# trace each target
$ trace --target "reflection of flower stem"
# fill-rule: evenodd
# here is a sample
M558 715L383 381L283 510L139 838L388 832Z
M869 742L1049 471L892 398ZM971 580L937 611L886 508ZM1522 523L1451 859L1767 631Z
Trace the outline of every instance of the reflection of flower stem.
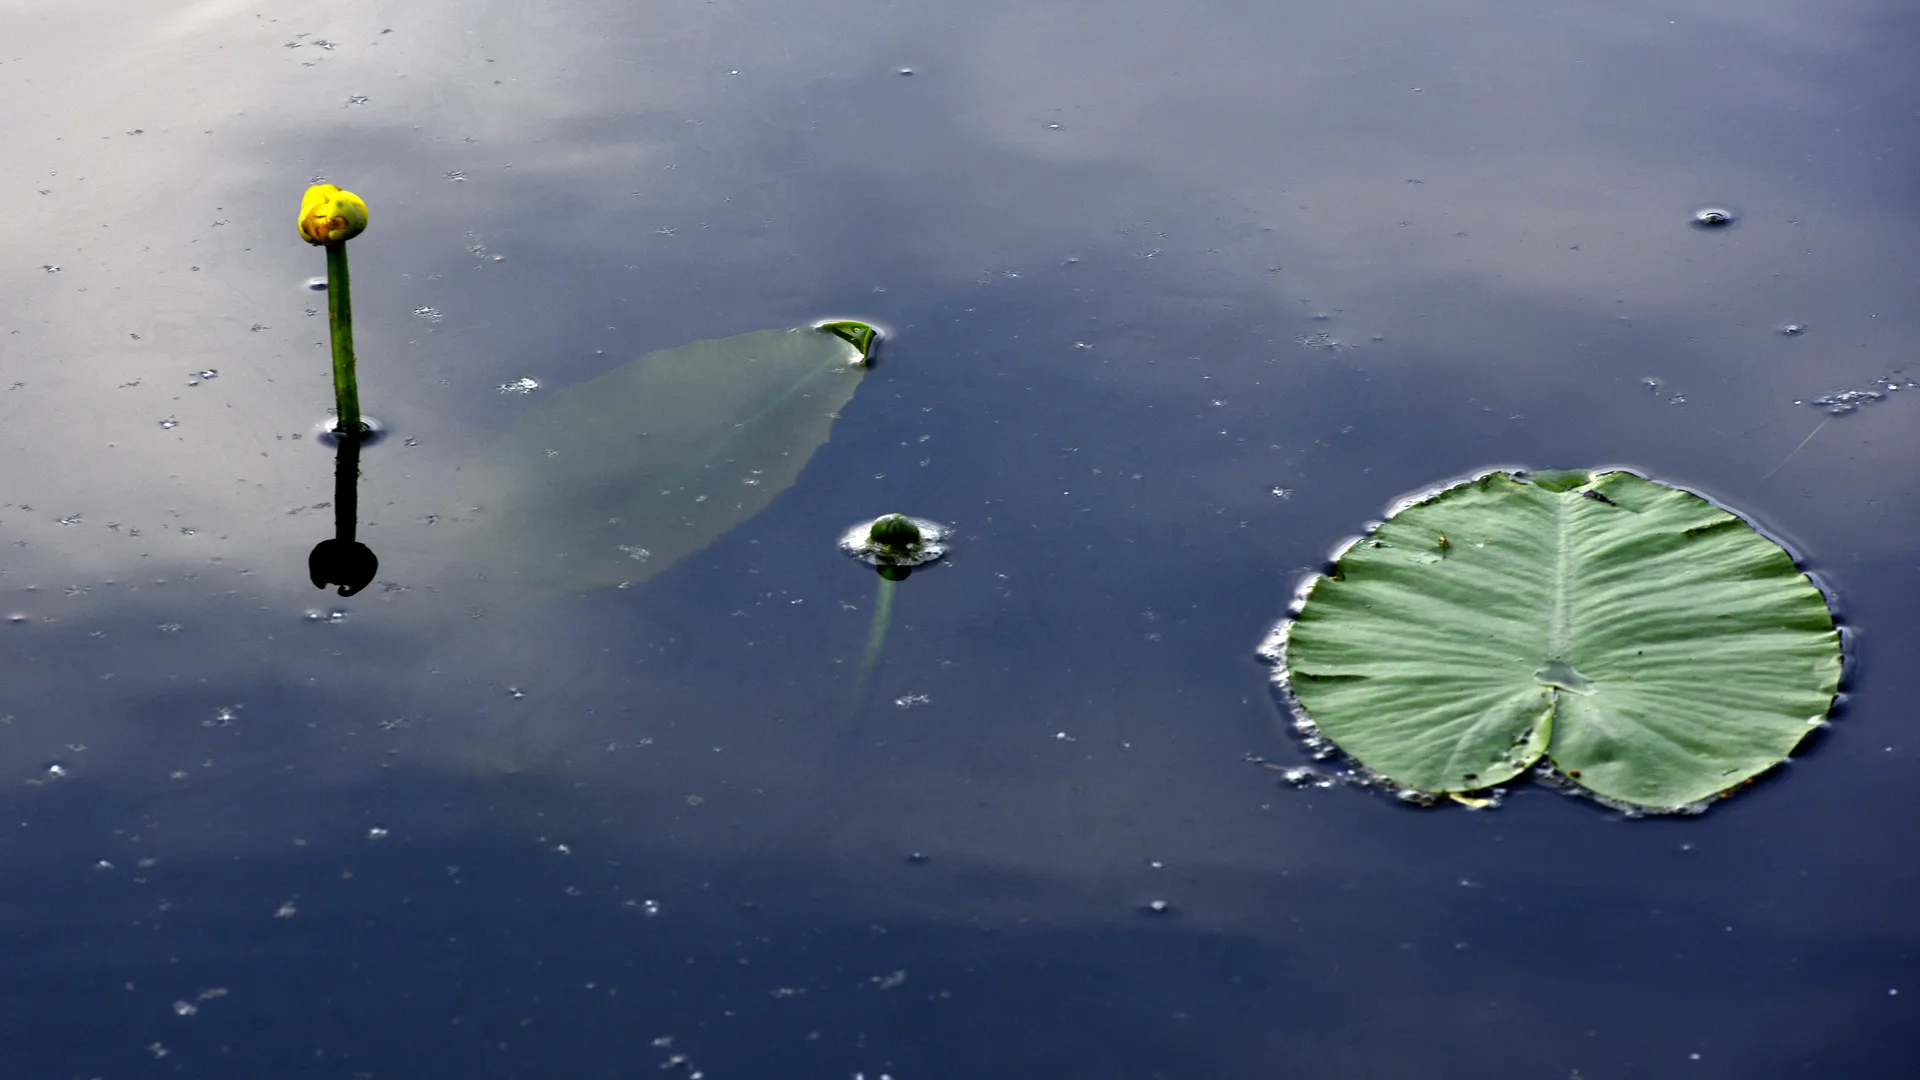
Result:
M336 430L342 438L358 439L364 430L359 407L353 343L349 272L345 240L337 240L326 243L328 275L329 313L337 412Z

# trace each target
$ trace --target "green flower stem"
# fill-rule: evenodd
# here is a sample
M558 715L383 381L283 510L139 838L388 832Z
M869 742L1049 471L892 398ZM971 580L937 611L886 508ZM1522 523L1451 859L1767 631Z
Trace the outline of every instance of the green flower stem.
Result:
M329 313L337 412L336 432L343 438L358 439L364 431L359 404L353 342L349 271L345 240L326 243L328 275Z
M879 654L882 650L890 621L896 586L896 580L882 575L875 600L873 618L871 622L868 641L849 706L850 711L857 710L866 697Z

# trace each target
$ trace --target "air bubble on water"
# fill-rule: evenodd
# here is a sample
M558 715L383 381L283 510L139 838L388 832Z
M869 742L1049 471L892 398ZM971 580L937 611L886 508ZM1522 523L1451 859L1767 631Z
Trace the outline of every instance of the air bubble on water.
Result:
M897 707L903 709L909 709L931 703L931 699L929 695L918 693L909 693L894 700L893 704Z
M531 377L523 377L517 380L499 385L497 390L504 394L531 394L542 386L539 381Z
M444 178L449 181L456 182L464 182L467 178L467 174L462 170L454 169L456 170L449 170L444 174Z
M1143 909L1147 914L1160 915L1170 913L1172 909L1168 901L1161 899L1154 899L1143 905Z
M369 99L367 95L363 94L351 94L347 99L346 103L350 106L360 106L368 103Z
M431 322L437 322L441 320L442 314L439 310L430 306L423 305L414 309L413 313L415 316L423 318Z
M273 918L278 919L292 919L298 912L296 900L291 899L286 901L274 911Z
M324 276L308 278L304 284L305 288L311 291L322 292L328 290L328 279Z
M179 424L177 417L172 415L157 422L163 430L170 430L177 427Z
M643 916L650 918L659 916L662 911L660 903L656 900L649 898L642 899L630 899L622 902L622 906L638 912Z
M1779 333L1785 336L1798 336L1804 334L1808 328L1805 324L1793 322L1789 322L1781 325L1779 328Z
M198 1013L198 1006L191 1002L182 999L174 1001L172 1008L175 1014L182 1017L189 1017Z
M516 700L525 698L527 695L526 691L517 685L510 685L505 688L508 696Z
M372 840L380 840L389 837L389 830L385 827L379 826L369 827L367 834L367 839Z
M907 67L901 67L897 72L900 76L907 77L913 76L915 74L914 69Z
M1286 500L1291 498L1293 494L1293 489L1279 486L1274 486L1269 489L1269 494L1274 497L1281 500Z
M1667 399L1667 403L1671 405L1678 405L1685 404L1687 400L1684 394L1674 394Z
M1729 226L1735 222L1737 215L1733 210L1722 207L1705 207L1696 211L1691 219L1695 227L1705 229L1717 229Z
M1640 385L1646 389L1650 393L1657 394L1662 386L1662 381L1654 376L1643 377L1640 381Z
M202 721L202 726L211 728L236 726L238 717L237 707L222 706L216 709L212 716Z
M24 613L18 612L8 614L7 619L10 624L19 625L25 624L30 620L30 616Z
M904 861L910 865L924 865L931 861L931 857L926 853L919 851L914 851L909 853L904 857Z

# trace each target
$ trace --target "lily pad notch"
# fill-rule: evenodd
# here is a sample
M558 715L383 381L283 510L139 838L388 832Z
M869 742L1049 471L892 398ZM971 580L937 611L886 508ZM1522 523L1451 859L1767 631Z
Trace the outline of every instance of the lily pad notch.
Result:
M1664 812L1693 811L1777 766L1827 720L1844 670L1842 641L1826 596L1786 550L1743 518L1691 492L1617 469L1540 472L1496 470L1409 501L1338 554L1331 568L1304 583L1292 611L1259 649L1302 734L1345 752L1373 776L1417 798L1455 796L1465 800L1532 771L1617 806Z

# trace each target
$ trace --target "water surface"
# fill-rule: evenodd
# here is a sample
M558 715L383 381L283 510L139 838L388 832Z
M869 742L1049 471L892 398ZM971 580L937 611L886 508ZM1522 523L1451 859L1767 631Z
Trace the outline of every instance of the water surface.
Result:
M927 12L877 4L246 6L17 5L0 19L6 190L0 273L1 630L0 831L1 1047L18 1076L625 1076L664 1065L713 1077L1699 1076L1898 1075L1914 1071L1915 871L1900 842L1920 820L1910 739L1920 450L1907 390L1838 418L1795 403L1915 367L1914 15L1897 3L1644 4L1564 11L1379 1L1352 5L989 4ZM1303 575L1401 493L1490 465L1628 465L1726 501L1797 547L1859 633L1845 709L1823 744L1761 787L1696 819L1632 822L1543 791L1521 790L1496 812L1414 811L1354 790L1294 791L1248 760L1303 761L1252 653ZM643 588L544 596L454 558L441 517L448 476L541 394L659 347L849 313L895 330L879 364L797 485L762 515ZM380 580L346 600L306 583L305 552L331 532L332 458L311 436L329 404L320 257L291 228L300 190L320 177L365 195L374 224L353 246L363 400L395 433L363 460L360 537L381 555ZM848 710L875 581L834 547L848 524L893 510L956 523L953 555L903 582L870 701ZM1703 206L1733 208L1732 228L1691 228Z

